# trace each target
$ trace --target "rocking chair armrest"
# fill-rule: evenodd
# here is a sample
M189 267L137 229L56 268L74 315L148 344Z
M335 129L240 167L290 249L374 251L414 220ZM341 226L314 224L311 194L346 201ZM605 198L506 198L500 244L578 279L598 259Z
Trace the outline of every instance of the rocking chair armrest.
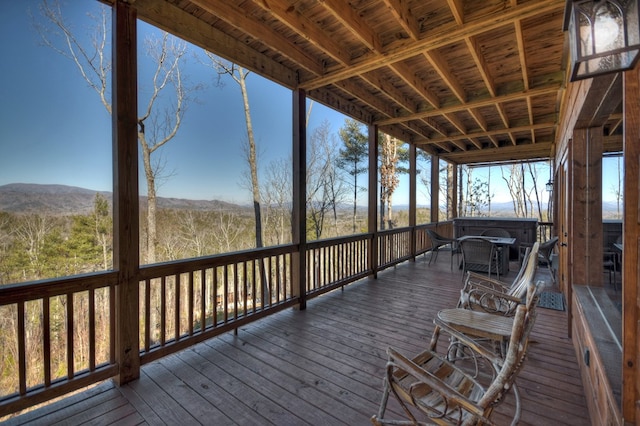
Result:
M390 386L395 382L394 375L399 370L409 375L424 384L444 397L455 402L462 408L468 412L483 419L483 409L474 402L470 400L463 395L456 389L438 377L427 370L422 368L413 361L398 352L390 346L387 350L388 357L387 368L387 380ZM445 364L450 368L460 374L480 388L485 389L478 381L445 359L430 351L426 351L422 354L426 355L432 358L437 358L440 362Z

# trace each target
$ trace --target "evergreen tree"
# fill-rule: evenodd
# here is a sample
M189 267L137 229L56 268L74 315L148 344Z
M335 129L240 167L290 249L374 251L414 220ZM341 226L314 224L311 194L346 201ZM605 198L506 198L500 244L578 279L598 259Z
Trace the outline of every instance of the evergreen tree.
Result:
M368 156L368 136L361 131L362 126L358 121L351 119L346 119L345 124L339 131L340 138L345 146L339 150L339 157L337 161L337 166L348 173L353 177L353 232L356 233L357 211L357 194L359 189L357 180L359 174L366 172L368 169L366 163Z

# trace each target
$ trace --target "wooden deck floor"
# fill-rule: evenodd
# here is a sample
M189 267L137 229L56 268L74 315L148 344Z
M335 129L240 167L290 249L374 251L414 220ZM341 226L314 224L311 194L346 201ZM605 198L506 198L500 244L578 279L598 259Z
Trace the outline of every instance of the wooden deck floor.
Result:
M143 367L141 379L120 388L106 382L72 396L8 420L6 424L111 424L304 425L367 425L377 409L382 391L382 380L386 348L390 345L409 355L418 352L428 344L433 328L432 318L439 309L455 306L461 284L461 272L450 272L448 254L442 254L436 264L427 266L428 255L380 273L377 280L367 279L310 301L306 311L289 310L241 328L236 336L229 333ZM517 381L523 400L522 425L585 425L590 423L586 403L573 348L566 331L566 312L540 308L526 365ZM493 416L499 424L507 424L514 407L511 394ZM391 409L399 413L398 405L390 405ZM540 268L539 275L546 273Z

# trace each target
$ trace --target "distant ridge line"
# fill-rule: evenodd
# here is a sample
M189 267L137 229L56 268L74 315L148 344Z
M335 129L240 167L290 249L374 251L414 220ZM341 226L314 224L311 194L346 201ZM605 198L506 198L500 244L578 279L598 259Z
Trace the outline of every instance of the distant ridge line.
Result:
M74 186L57 184L11 183L0 186L0 211L15 213L43 213L59 215L86 214L93 210L96 193L102 194L111 204L112 196L112 191L100 191ZM214 210L244 210L248 207L219 200L193 200L187 199L158 197L158 206L165 209ZM140 196L141 202L146 202L146 196Z

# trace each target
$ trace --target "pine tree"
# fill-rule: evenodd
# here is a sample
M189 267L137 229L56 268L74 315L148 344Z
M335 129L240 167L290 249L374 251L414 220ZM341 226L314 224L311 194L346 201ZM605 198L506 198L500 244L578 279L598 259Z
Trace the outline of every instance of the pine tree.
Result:
M357 194L359 189L358 184L358 175L367 171L366 161L368 157L368 137L361 130L362 125L358 121L350 119L346 119L345 124L339 131L340 138L345 146L339 150L339 157L336 165L353 177L353 232L356 233L357 211Z

